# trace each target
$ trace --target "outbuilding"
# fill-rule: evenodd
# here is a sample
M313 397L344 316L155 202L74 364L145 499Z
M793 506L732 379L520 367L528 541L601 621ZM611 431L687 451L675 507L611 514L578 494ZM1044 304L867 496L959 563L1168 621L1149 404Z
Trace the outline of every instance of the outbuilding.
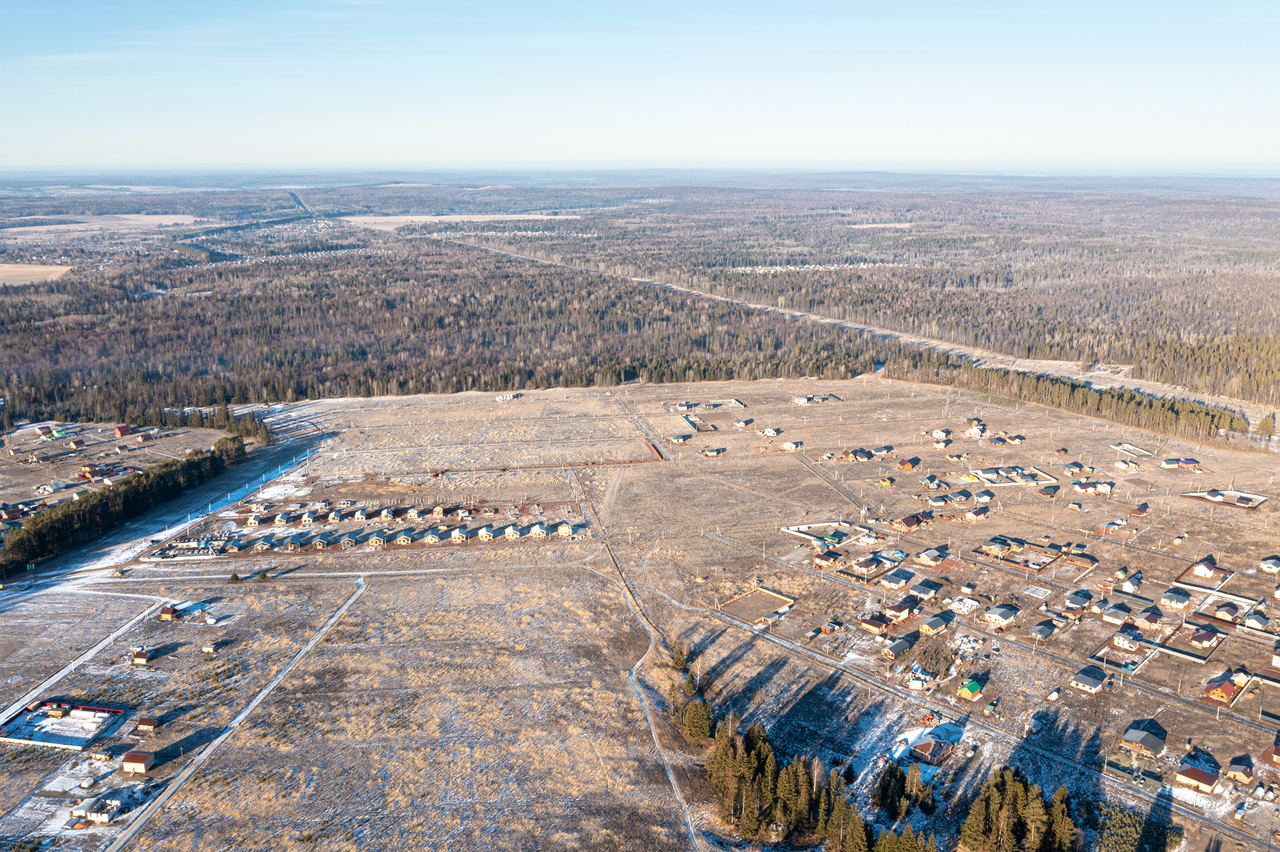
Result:
M137 751L126 753L122 761L122 770L126 775L145 774L155 765L155 758L153 753Z

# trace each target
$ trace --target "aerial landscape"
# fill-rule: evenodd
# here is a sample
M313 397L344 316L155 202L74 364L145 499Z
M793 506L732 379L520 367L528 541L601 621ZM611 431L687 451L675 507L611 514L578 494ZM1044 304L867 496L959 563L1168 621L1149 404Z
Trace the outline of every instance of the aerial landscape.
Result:
M883 56L961 55L942 23L901 42L902 12L763 12L720 20L661 8L581 20L559 4L536 22L507 7L462 13L320 4L106 19L93 12L66 32L44 11L2 13L31 38L0 37L17 58L8 108L62 129L55 140L7 131L0 150L0 848L20 850L805 850L809 852L1216 852L1280 848L1280 166L1254 123L1150 145L1177 122L1159 114L1098 111L1061 142L1046 118L1030 143L999 122L997 143L931 135L917 111L889 112L893 125L841 137L767 120L749 140L687 115L722 84L724 107L744 111L773 85L725 44L707 49L727 78L683 54L689 32L779 43L765 66L837 73L835 32L881 32ZM1040 43L1048 57L1008 90L1023 119L1039 114L1013 95L1062 76L1051 59L1094 21L1133 37L1143 22L1115 9L1059 18L1053 35L1013 9L991 32ZM628 135L597 88L640 80L604 53L656 36L673 67L630 93L656 120ZM196 100L116 114L115 92L135 92L198 24L189 57ZM544 75L546 116L506 101L528 133L507 133L458 91L509 92L509 62L525 58ZM477 55L499 65L436 81L427 101L389 105L418 75ZM73 142L66 118L30 98L84 85L74 100L101 130ZM891 83L944 115L930 60ZM568 84L563 57L528 47L538 34L600 75ZM279 51L235 46L246 24L287 36ZM334 79L316 83L294 63L332 57ZM1248 18L1230 10L1218 23L1256 46ZM410 50L410 33L441 39L439 59ZM327 117L312 114L316 86L337 97ZM382 85L351 89L356 63ZM971 24L937 6L956 33ZM260 76L221 75L241 61ZM986 79L963 62L957 82Z

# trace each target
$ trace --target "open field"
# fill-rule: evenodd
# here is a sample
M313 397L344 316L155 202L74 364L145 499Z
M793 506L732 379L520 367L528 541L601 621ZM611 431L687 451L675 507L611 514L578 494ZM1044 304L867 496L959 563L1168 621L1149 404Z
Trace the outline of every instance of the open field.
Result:
M55 280L70 271L71 267L67 266L32 264L0 263L0 285L19 285L51 280Z
M882 766L928 729L957 743L954 754L926 770L938 797L938 813L908 819L949 843L989 770L1011 762L1050 792L1065 783L1081 803L1106 798L1185 825L1192 838L1261 843L1271 806L1259 803L1240 823L1229 816L1250 790L1227 783L1208 796L1173 783L1189 737L1201 761L1253 756L1259 781L1280 784L1280 768L1266 764L1276 725L1258 717L1280 698L1274 626L1245 631L1243 616L1273 609L1278 578L1259 563L1277 551L1277 498L1249 512L1179 497L1185 491L1228 487L1276 498L1274 458L1199 447L1038 406L883 380L873 374L856 379L735 382L530 391L508 401L478 393L306 401L281 406L272 423L325 435L326 445L277 481L182 533L189 542L246 540L248 548L161 559L181 542L151 547L117 576L93 571L0 597L0 678L12 702L155 602L172 603L177 620L143 619L48 688L45 696L109 702L165 717L161 730L125 742L164 756L146 777L168 780L163 789L120 777L118 756L94 763L0 744L0 836L12 837L61 825L70 801L33 793L94 770L136 803L107 827L62 832L66 848L233 849L719 849L735 841L702 770L707 745L689 741L665 712L684 677L668 664L670 642L684 642L698 693L717 708L763 724L784 760L807 755L844 771L861 812L876 819L870 796ZM1135 783L1116 747L1131 722L1153 719L1168 743ZM1223 637L1201 663L1176 654L1208 610ZM1106 686L1090 695L1068 684L1106 648ZM1119 625L1067 600L1077 591L1128 608ZM1225 706L1203 696L1222 675L1244 671L1245 688ZM825 523L821 547L782 528ZM1119 442L1151 452L1121 471ZM980 701L963 701L956 688L971 677L983 686ZM847 450L887 448L869 461L841 461ZM674 411L683 401L706 428L695 432ZM466 530L463 541L425 539L440 527ZM564 521L572 532L535 537L526 532ZM1013 484L1016 469L1042 472L1035 486ZM157 651L143 666L125 662L137 646ZM1212 555L1216 566L1196 586L1194 565ZM861 628L862 619L884 615L883 637ZM985 423L987 438L964 436L973 418ZM1197 467L1161 467L1166 458L1197 459ZM1240 623L1224 620L1220 603L1235 603ZM1161 617L1140 628L1138 618L1154 606ZM412 530L404 544L374 537ZM1013 608L1006 622L991 621L999 605ZM516 526L521 536L479 537Z

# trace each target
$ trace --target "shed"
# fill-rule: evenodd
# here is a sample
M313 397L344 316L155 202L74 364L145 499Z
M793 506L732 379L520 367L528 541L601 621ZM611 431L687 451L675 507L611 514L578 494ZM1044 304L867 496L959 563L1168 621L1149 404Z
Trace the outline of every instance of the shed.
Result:
M148 663L150 655L148 650L144 648L132 651L130 655L130 665L144 665Z
M134 751L126 754L122 761L122 771L126 774L130 775L135 774L146 774L150 769L154 767L155 759L154 754L148 752Z
M159 619L163 621L173 621L178 619L179 613L177 609L171 605L164 605L159 612Z
M135 731L146 732L151 732L156 730L159 726L159 722L157 718L153 717L143 717L137 720L135 727Z

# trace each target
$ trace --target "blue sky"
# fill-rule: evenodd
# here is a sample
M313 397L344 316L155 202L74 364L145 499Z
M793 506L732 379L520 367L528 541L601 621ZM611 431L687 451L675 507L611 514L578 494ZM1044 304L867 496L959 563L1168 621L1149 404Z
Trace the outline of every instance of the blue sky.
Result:
M0 170L122 168L762 167L1031 172L1280 172L1280 49L1280 3L1016 2L789 3L725 2L378 2L22 2L0 3Z

